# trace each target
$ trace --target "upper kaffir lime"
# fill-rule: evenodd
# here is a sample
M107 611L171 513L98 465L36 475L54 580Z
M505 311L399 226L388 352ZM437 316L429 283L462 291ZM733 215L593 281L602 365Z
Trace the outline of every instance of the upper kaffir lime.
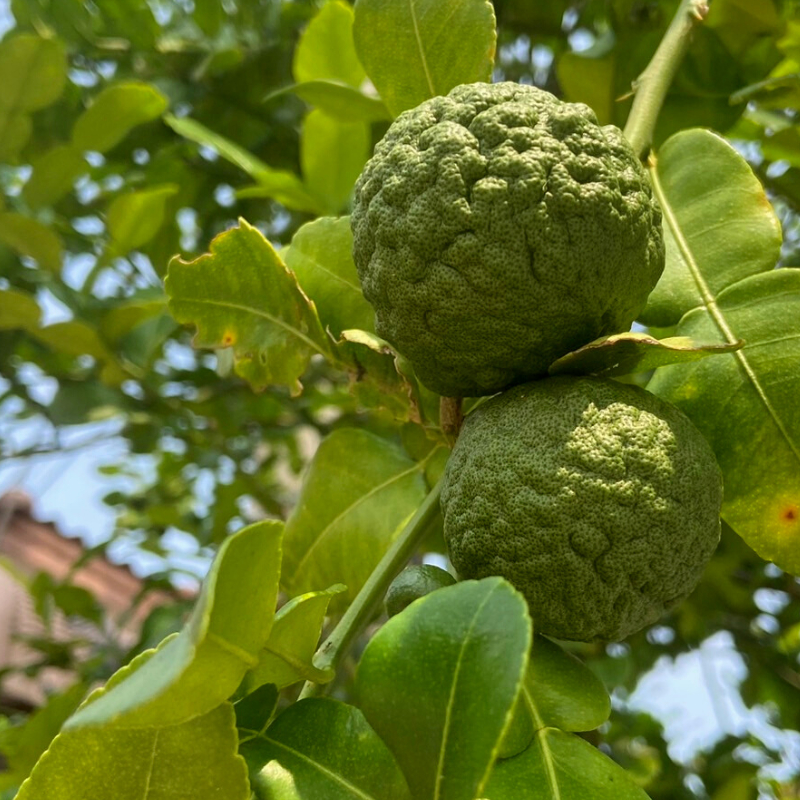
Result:
M419 378L429 389L447 396L489 395L513 384L542 375L556 358L602 335L629 329L663 270L664 252L660 212L645 171L618 128L599 125L589 106L563 102L536 87L506 83L462 85L401 114L390 127L356 184L353 212L354 257L365 296L375 309L377 333L411 361Z
M603 379L562 377L521 385L484 403L468 416L443 476L442 501L445 537L453 564L463 579L502 575L528 599L537 632L561 638L587 641L597 638L617 641L653 622L694 589L720 538L721 473L707 441L681 411L642 389Z

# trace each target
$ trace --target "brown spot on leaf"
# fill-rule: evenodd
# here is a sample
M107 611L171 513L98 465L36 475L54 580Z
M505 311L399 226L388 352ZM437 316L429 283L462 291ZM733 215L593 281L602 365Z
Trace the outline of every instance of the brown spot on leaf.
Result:
M235 342L235 336L232 332L228 331L223 335L222 340L222 345L226 347L232 346Z
M789 523L794 522L800 518L800 510L796 505L791 505L785 507L781 512L781 516L782 520Z

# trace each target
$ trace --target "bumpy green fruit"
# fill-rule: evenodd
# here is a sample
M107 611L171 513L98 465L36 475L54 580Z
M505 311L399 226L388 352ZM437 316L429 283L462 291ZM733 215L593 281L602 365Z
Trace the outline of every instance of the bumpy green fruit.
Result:
M354 257L365 296L376 311L376 331L411 361L421 381L431 390L449 396L485 395L543 374L556 358L602 335L629 329L664 268L661 215L642 165L616 126L599 126L593 111L583 104L564 103L543 90L508 82L464 85L401 114L390 127L356 184L353 212Z
M653 622L693 590L720 537L721 473L707 441L681 411L642 389L601 378L552 378L520 386L489 400L468 416L443 476L442 501L445 537L454 566L462 579L502 575L528 599L537 632L571 640L619 640Z
M444 570L432 565L411 565L403 570L392 582L385 597L385 606L388 616L394 616L402 611L415 600L441 588L455 584L455 580L452 575Z

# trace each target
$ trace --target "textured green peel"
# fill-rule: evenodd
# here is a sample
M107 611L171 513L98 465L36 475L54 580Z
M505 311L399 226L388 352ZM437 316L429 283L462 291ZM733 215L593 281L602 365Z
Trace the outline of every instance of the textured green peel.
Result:
M617 127L599 125L593 112L586 105L565 103L543 90L508 82L464 85L401 114L390 127L356 184L353 213L354 257L365 296L376 311L376 331L408 358L426 387L449 397L484 395L543 374L556 358L602 335L628 330L663 270L664 252L660 212L642 166Z
M443 476L444 533L452 561L461 578L505 577L527 598L537 631L567 640L620 640L656 620L694 589L720 538L721 472L705 439L682 412L640 388L603 379L563 377L521 385L486 402L468 416Z

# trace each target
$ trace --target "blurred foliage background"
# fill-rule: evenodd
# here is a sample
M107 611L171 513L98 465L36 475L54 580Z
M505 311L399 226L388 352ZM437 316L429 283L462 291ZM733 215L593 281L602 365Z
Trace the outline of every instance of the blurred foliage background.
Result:
M351 122L323 115L286 88L301 79L293 56L300 35L323 3L297 0L12 0L13 24L0 43L0 441L3 463L24 463L107 439L124 442L120 458L101 467L102 475L123 479L127 488L104 498L116 512L116 529L98 553L121 541L169 560L171 531L193 536L200 554L209 554L229 532L256 518L286 516L297 496L300 474L322 436L345 424L395 436L387 416L366 413L349 391L349 377L313 359L300 398L278 387L257 395L231 371L225 351L209 354L191 350L191 331L178 327L166 311L162 282L170 256L193 258L205 251L211 239L243 216L279 247L317 213L346 214L352 182L388 123L377 110ZM635 774L652 798L800 798L800 583L757 557L728 529L699 589L664 623L619 645L575 647L613 691L616 713L593 741ZM656 144L678 129L700 125L724 133L744 155L767 189L784 227L783 266L800 266L800 22L797 3L774 0L714 0L667 99L657 130ZM630 102L631 83L646 65L678 4L673 0L586 0L582 2L494 0L499 34L495 79L533 83L567 99L591 104L602 121L623 124ZM690 651L702 661L712 642L722 643L735 675L727 683L710 668L700 678L717 705L719 738L709 750L680 748L693 723L686 716L660 722L627 702L636 687ZM60 666L72 669L81 680L105 679L122 662L179 626L185 607L158 611L131 652L59 652ZM25 718L11 715L0 727L0 751L12 741ZM177 567L150 575L147 587L159 588L181 579ZM747 723L731 719L730 692L747 712ZM36 591L58 603L57 586L41 580ZM208 129L198 137L180 126L189 117ZM211 147L208 131L225 138ZM681 691L677 678L665 692Z

